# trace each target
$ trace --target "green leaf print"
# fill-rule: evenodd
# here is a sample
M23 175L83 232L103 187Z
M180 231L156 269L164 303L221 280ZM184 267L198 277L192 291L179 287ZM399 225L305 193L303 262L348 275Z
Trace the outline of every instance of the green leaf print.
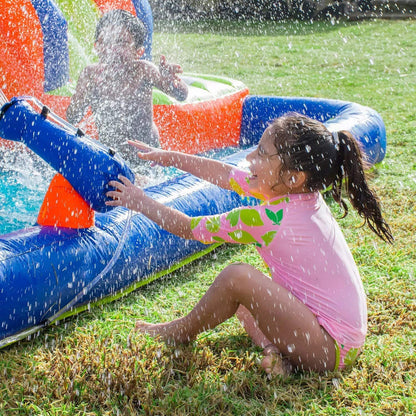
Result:
M222 238L217 236L213 236L212 239L217 242L222 243L226 241Z
M240 230L228 233L231 238L235 241L244 244L255 243L257 242L255 238L249 233L243 230Z
M289 198L287 197L283 197L285 198L282 198L269 202L270 205L277 205L283 202L289 203L287 202L289 202Z
M265 211L267 216L273 223L273 225L280 225L281 221L283 217L283 209L281 209L275 213L269 209L266 208Z
M198 225L202 218L203 217L195 217L191 219L191 224L190 222L191 229L195 229Z
M272 241L276 233L276 231L271 231L269 232L268 232L261 237L264 242L266 246L267 247Z
M220 217L218 216L208 217L207 221L205 225L207 230L211 233L215 233L219 231L220 227Z
M231 226L234 227L237 225L239 219L240 211L238 210L233 210L228 214L226 218L230 223Z
M265 224L263 222L258 211L254 209L241 209L240 212L240 218L242 222L246 225L251 226L261 226Z
M344 363L346 367L349 367L353 365L357 358L359 353L359 349L355 348L351 348L347 353L344 359Z

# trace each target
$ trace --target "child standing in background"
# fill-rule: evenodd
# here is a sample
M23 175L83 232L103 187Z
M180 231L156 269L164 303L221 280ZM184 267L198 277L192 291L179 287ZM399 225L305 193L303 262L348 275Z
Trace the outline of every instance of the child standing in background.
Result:
M81 120L90 106L99 134L99 140L104 144L120 152L121 156L130 162L137 162L133 148L127 145L127 140L140 140L154 147L159 147L159 136L157 128L153 121L153 108L152 91L155 87L181 101L187 98L188 90L187 85L177 76L183 71L179 65L167 63L166 58L161 55L159 68L152 63L141 58L145 51L144 44L146 32L143 23L129 12L119 9L106 12L97 24L95 36L95 46L99 59L98 63L86 67L80 75L75 92L66 113L69 123L76 124Z
M222 214L192 218L183 213L155 201L124 177L108 183L117 190L108 192L110 206L123 206L142 213L168 231L183 238L199 240L205 243L224 242L246 244L254 244L271 272L269 277L246 263L231 264L220 273L203 297L186 316L167 323L152 324L139 321L135 326L138 330L172 343L189 343L202 331L213 328L236 314L249 335L264 351L262 365L267 373L284 374L294 370L330 371L353 364L364 345L367 329L367 312L366 297L359 272L340 228L319 192L327 188L347 214L348 208L342 198L343 185L348 198L370 229L387 242L394 241L389 226L383 219L377 197L369 188L365 177L361 153L355 140L349 132L343 131L331 134L322 123L299 114L289 114L275 120L265 131L256 149L247 156L249 173L219 161L179 153L151 148L143 144L131 143L141 150L140 158L179 168L226 189L232 189L244 195L254 196L264 201L261 205L238 208Z

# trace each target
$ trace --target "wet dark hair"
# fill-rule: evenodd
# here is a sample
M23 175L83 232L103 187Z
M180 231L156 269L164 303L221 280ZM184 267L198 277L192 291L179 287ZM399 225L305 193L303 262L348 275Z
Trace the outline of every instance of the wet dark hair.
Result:
M310 191L314 191L327 189L344 211L344 218L348 213L348 207L342 197L344 188L352 205L372 231L385 241L392 243L393 237L389 226L382 217L379 201L375 193L369 188L364 171L366 167L359 145L352 135L347 131L330 132L323 123L300 114L290 113L277 119L272 123L275 133L275 147L285 170L303 171L307 174L306 185Z
M96 27L95 34L95 41L97 41L100 35L105 28L113 26L120 26L126 28L133 37L134 39L135 46L137 49L143 46L145 41L146 33L146 29L143 23L136 17L132 14L122 9L115 9L107 12L100 18Z

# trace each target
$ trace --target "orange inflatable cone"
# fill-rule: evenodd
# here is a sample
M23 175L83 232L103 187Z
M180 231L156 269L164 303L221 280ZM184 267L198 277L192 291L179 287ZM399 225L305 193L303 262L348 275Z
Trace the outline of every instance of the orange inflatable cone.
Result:
M81 196L77 193L69 182L60 174L56 174L50 184L39 212L37 221L39 225L46 226L51 226L73 228L77 229L84 228L88 228L94 225L94 211Z

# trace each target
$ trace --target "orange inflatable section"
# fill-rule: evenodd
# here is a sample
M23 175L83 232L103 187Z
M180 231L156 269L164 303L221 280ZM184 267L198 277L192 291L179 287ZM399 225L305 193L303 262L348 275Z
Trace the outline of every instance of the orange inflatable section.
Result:
M39 225L48 226L64 227L77 229L88 228L94 225L94 212L81 196L77 193L69 182L61 174L56 174L50 184L39 212L37 221Z
M0 31L1 35L0 58L0 69L2 90L6 92L9 99L14 96L25 95L40 97L43 93L44 66L43 55L43 36L41 26L35 10L30 0L14 1L16 0L1 0L0 5ZM26 11L22 14L22 7Z
M94 3L99 7L100 11L104 13L110 10L117 9L123 9L133 14L134 15L136 15L136 11L132 2L131 1L121 0L94 0Z
M248 89L244 89L235 93L212 100L189 104L169 105L154 105L154 120L159 130L161 146L166 149L176 150L193 154L203 152L211 149L232 146L237 146L239 142L243 100L249 93Z
M186 104L166 105L153 105L154 120L160 135L160 143L162 148L194 154L204 152L208 150L230 146L238 146L239 142L243 100L249 94L249 90L246 88L229 95L212 100ZM91 111L89 111L82 121L82 128L87 135L98 140L98 132L94 123ZM66 109L65 103L60 103ZM52 108L56 108L57 102Z

